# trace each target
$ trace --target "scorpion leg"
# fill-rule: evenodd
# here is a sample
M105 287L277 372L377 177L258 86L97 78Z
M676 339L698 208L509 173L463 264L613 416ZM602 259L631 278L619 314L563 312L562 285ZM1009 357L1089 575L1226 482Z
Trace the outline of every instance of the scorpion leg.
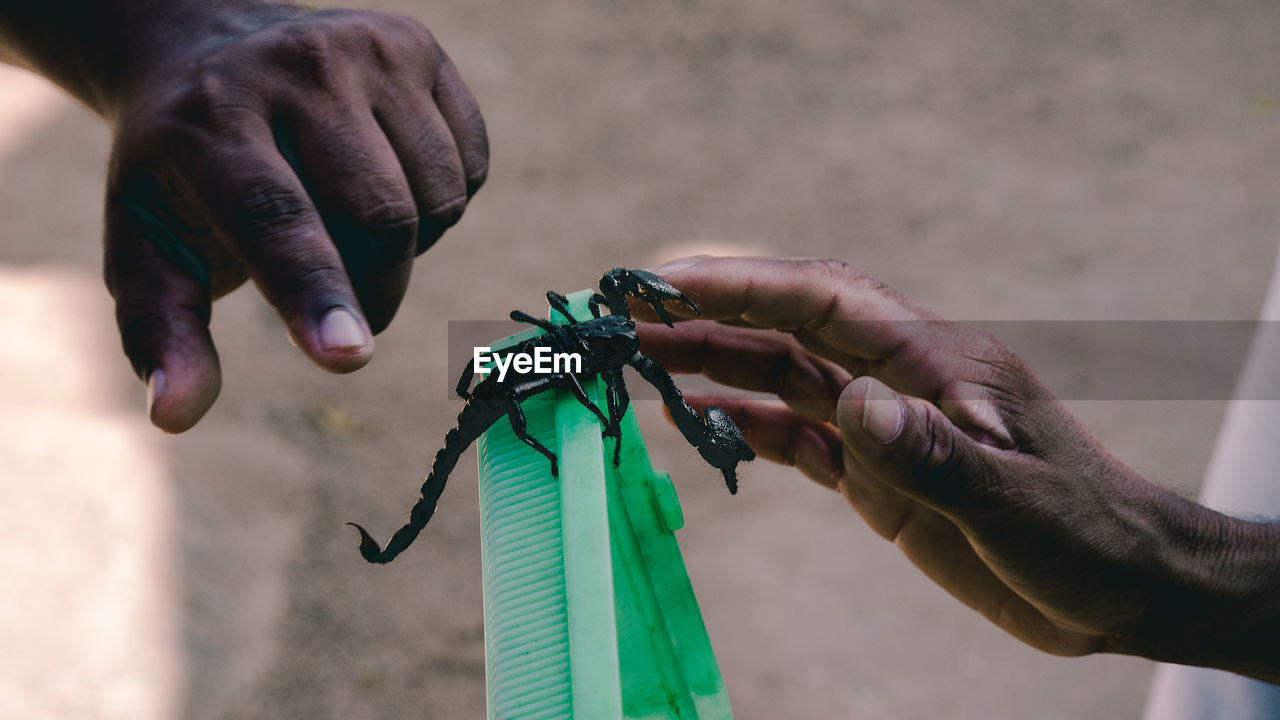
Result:
M686 296L657 275L643 270L629 270L622 268L614 268L601 278L600 289L612 313L631 317L624 296L628 294L650 304L666 325L671 326L672 322L663 305L664 300L673 300L683 304L699 315L700 309Z
M521 322L533 325L547 332L554 330L554 326L549 321L534 317L520 310L512 310L509 314L510 319L514 321Z
M558 477L558 461L555 454L527 433L527 422L519 402L532 395L544 391L552 387L551 378L545 377L522 384L513 389L507 400L507 416L512 429L516 437L527 445L545 456L550 461L552 475Z
M598 319L602 316L600 312L600 306L608 304L606 298L602 295L598 293L594 293L588 300L588 306L594 319Z
M552 308L558 312L571 324L577 324L578 322L568 309L568 298L554 291L547 291L546 297Z
M736 467L739 462L749 461L755 458L755 454L746 443L739 429L726 412L717 407L708 407L704 418L699 418L697 412L685 402L681 393L668 373L653 359L638 353L630 364L659 391L679 430L707 462L721 471L731 494L736 494L737 488Z
M610 426L610 419L589 399L577 378L571 373L564 373L563 376L555 376L554 385L568 389L579 403L594 413L600 420L606 431Z
M622 436L621 429L621 422L629 405L629 397L620 371L611 371L602 374L606 384L606 398L610 422L604 433L605 438L611 436L615 438L614 459L614 466L620 465L620 456Z
M579 403L596 414L607 429L610 421L599 408L588 397L576 377L570 373L565 374L545 377L523 384L514 389L508 401L508 419L517 438L545 456L551 463L552 475L558 477L558 460L556 455L528 433L526 419L519 403L529 396L553 387L560 387L568 389Z
M629 394L620 368L612 374L614 385L614 401L617 413L617 423L620 427L621 420L623 416L629 408L630 400Z

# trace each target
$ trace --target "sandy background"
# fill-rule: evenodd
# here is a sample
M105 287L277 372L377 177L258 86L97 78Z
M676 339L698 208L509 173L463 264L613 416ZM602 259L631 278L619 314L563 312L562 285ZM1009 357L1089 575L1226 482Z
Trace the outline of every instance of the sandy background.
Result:
M500 319L512 306L538 311L543 291L587 288L612 265L640 267L699 248L843 258L950 316L965 319L1253 319L1261 302L1280 232L1280 6L1268 2L997 0L949 3L926 0L701 0L406 3L372 4L420 17L451 53L485 110L493 145L491 178L459 226L418 263L409 297L366 370L341 378L314 369L287 342L281 325L251 288L217 304L213 325L224 368L224 394L208 417L186 436L165 437L145 424L142 392L119 350L97 266L107 130L92 117L21 71L0 73L0 648L0 717L188 719L481 717L485 709L475 460L464 459L431 527L412 551L386 569L363 564L344 520L360 520L383 533L398 525L458 406L442 399L462 360L446 356L446 320ZM640 409L656 464L675 476L688 522L679 535L738 718L1137 718L1152 665L1128 658L1053 659L1018 645L928 583L833 496L787 470L758 463L744 470L744 491L734 499L647 402ZM1076 402L1081 417L1124 459L1161 483L1193 493L1209 457L1223 402Z

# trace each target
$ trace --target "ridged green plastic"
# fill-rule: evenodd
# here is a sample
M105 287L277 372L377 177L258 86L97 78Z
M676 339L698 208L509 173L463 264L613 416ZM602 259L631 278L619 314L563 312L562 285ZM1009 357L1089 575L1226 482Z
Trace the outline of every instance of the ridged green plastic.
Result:
M624 415L621 463L613 465L613 441L603 442L599 420L567 392L550 391L524 401L528 432L557 454L561 477L552 477L548 460L514 437L508 422L499 421L478 441L485 615L488 716L491 720L566 718L593 720L672 718L710 720L732 717L727 695L674 534L684 521L670 476L653 471L633 413ZM580 320L591 317L586 304L590 291L570 295L570 309ZM535 328L492 344L500 348L540 334ZM588 396L601 407L602 382L584 383ZM567 322L556 313L551 313L553 323Z

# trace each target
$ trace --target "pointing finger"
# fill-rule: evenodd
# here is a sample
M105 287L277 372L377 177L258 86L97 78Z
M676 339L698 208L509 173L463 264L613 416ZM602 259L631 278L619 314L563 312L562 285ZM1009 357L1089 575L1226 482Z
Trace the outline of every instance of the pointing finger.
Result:
M226 247L247 270L268 301L278 310L295 342L318 365L334 372L350 372L366 364L372 355L373 339L340 256L301 182L277 149L273 135L261 119L249 119L233 141L199 135L196 140L226 145L221 152L207 146L199 157L212 158L200 166L186 165L183 169L209 221Z

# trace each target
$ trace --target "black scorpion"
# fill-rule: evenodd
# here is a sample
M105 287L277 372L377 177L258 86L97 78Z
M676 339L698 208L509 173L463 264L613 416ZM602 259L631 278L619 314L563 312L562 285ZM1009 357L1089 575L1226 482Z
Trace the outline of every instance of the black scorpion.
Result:
M564 296L548 290L548 303L570 323L560 327L517 310L510 312L511 319L537 326L546 333L494 353L532 353L537 347L547 347L557 353L578 353L582 359L581 373L564 372L549 374L520 373L513 366L502 381L495 371L484 378L469 392L475 370L469 362L458 384L457 392L466 402L455 429L449 431L421 488L421 497L411 510L410 520L393 535L384 550L359 524L349 523L361 533L360 554L371 563L388 563L409 546L432 517L447 479L463 452L505 414L516 437L549 459L553 476L559 476L556 455L528 433L520 403L530 396L555 388L565 389L602 421L604 437L615 437L614 464L620 461L621 421L630 401L621 369L628 364L659 391L679 430L709 464L720 469L731 494L737 494L736 465L755 458L732 419L721 408L707 407L704 420L686 402L670 376L656 361L640 353L636 329L625 298L627 294L649 303L669 327L672 321L663 307L663 301L678 301L700 314L698 307L687 297L653 273L616 268L602 276L599 294L593 294L588 303L593 319L580 322L570 313ZM604 379L607 414L589 400L580 380L596 376ZM611 314L600 315L600 305L607 306Z

